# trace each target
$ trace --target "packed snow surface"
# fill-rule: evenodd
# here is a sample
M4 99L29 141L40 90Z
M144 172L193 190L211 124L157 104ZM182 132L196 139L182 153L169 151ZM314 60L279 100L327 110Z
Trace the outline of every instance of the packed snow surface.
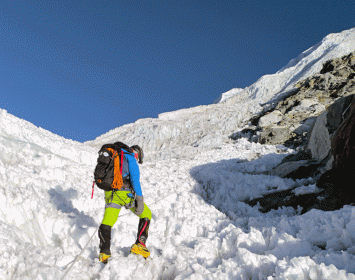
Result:
M103 191L97 188L91 200L93 174L99 145L128 136L130 144L143 132L141 124L153 121L145 120L126 126L137 134L119 136L118 131L109 133L90 143L79 143L60 137L15 117L0 109L0 279L192 279L355 279L355 206L347 206L337 211L325 212L316 209L300 216L300 209L281 208L265 214L243 202L275 191L293 188L296 195L318 191L312 180L294 180L257 174L276 166L285 156L295 152L282 146L273 146L251 143L244 139L236 141L221 141L215 134L211 136L201 120L216 121L208 106L204 106L185 111L200 115L201 126L196 129L205 136L193 145L182 144L154 146L146 153L144 164L140 165L142 189L145 201L153 213L147 244L152 256L147 260L128 253L136 238L138 218L129 211L122 210L119 218L112 231L112 258L106 266L98 261L99 253L97 231L103 217L104 209ZM181 113L163 113L156 127L156 134L163 133L159 128L176 120ZM249 99L233 106L236 113L251 103ZM294 67L303 58L300 57L286 68ZM222 108L223 104L215 104L218 108ZM196 125L191 118L190 126ZM172 131L165 130L166 135Z

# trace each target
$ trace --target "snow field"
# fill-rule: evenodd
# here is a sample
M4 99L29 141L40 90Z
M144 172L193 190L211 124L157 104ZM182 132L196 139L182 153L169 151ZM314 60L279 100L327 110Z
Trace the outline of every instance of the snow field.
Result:
M259 172L272 167L293 151L281 147L267 146L248 142L244 139L217 149L204 151L197 148L188 151L190 157L179 157L175 150L173 156L148 154L145 164L141 165L141 181L145 199L153 214L148 244L153 259L147 261L128 253L136 237L138 218L124 208L112 231L112 261L106 266L98 262L98 240L96 231L101 221L104 210L103 192L96 187L94 197L91 201L92 176L97 150L95 149L89 164L82 163L51 152L54 148L45 149L33 144L12 137L2 136L0 143L1 158L0 162L1 214L0 240L1 244L0 267L1 279L60 279L69 268L76 257L81 253L65 279L150 279L343 279L355 279L349 272L354 272L354 209L350 206L335 212L312 211L299 217L294 209L284 208L264 214L242 202L245 198L253 198L272 191L289 188L296 183L292 180L262 175L253 175L245 172ZM303 191L315 186L300 186ZM79 149L77 159L81 158Z
M124 209L112 232L112 260L106 267L98 262L98 240L96 231L101 221L104 210L103 192L96 188L93 201L90 197L94 164L85 164L45 150L38 146L14 138L2 137L0 142L1 158L0 164L1 188L1 246L1 279L56 279L61 278L77 256L83 251L69 272L66 279L175 279L342 279L353 279L353 275L344 271L355 271L354 261L354 209L350 206L334 212L313 211L298 217L295 210L286 208L264 214L242 202L245 198L254 198L271 191L288 188L294 184L292 180L262 175L255 175L244 173L262 171L276 165L283 157L292 152L282 147L265 146L247 142L244 138L233 144L208 151L191 152L189 158L167 157L161 160L148 153L146 163L141 166L141 180L145 200L153 212L148 244L153 259L147 261L129 254L131 244L135 241L138 222L138 218ZM96 160L96 149L92 156Z

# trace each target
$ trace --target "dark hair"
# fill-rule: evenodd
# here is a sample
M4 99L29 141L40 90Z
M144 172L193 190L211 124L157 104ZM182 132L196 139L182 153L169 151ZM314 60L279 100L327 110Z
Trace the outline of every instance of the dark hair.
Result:
M143 162L143 160L144 156L143 151L141 147L137 145L132 146L130 148L134 151L138 153L138 161L141 165Z

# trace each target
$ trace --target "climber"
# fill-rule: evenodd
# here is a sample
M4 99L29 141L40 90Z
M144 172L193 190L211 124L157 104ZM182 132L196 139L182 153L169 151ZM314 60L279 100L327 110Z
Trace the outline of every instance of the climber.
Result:
M119 162L121 162L121 172L123 184L120 189L111 188L111 190L105 190L105 211L103 219L98 232L100 243L99 247L100 251L99 260L105 264L111 256L110 244L111 238L111 229L117 221L121 208L124 207L131 210L136 215L140 218L138 226L138 230L136 242L131 247L131 253L142 255L145 259L151 254L145 245L148 237L148 232L151 219L152 216L151 211L144 202L143 196L140 183L140 173L137 161L141 164L143 163L143 149L137 145L129 147L120 142L117 142L109 147L118 147ZM103 152L104 145L98 154L106 154Z

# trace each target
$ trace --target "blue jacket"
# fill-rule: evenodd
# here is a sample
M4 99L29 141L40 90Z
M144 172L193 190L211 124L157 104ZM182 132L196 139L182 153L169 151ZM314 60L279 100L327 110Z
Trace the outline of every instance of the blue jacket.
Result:
M138 164L136 159L135 158L133 153L130 153L123 149L124 155L122 170L122 176L124 180L125 181L129 181L131 186L134 190L137 196L143 196L141 187L140 182L140 173Z

